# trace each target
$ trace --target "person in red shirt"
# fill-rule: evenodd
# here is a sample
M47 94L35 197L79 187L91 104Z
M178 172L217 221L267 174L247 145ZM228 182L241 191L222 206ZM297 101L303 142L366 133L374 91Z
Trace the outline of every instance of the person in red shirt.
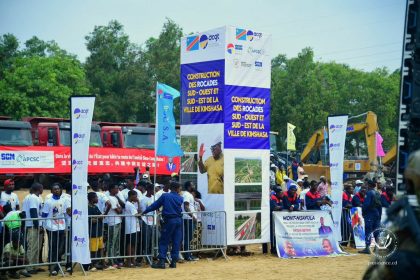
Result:
M380 199L383 208L389 208L391 204L395 199L394 194L394 188L390 186L387 186L384 192L382 192Z
M318 191L317 190L317 182L313 180L310 184L310 190L306 193L305 200L306 209L309 210L321 210L320 207L322 202L321 197Z
M346 184L344 187L345 189L343 193L342 200L342 206L344 209L348 209L353 207L352 202L352 197L354 190L353 186L349 184Z
M284 200L283 198L284 204L284 208L289 210L290 211L298 211L299 209L299 202L300 202L299 198L297 194L297 187L295 184L291 184L289 188L289 190L284 192Z
M359 192L354 195L352 199L352 203L353 207L362 207L363 203L365 199L366 191L367 193L367 188L366 186L362 186Z

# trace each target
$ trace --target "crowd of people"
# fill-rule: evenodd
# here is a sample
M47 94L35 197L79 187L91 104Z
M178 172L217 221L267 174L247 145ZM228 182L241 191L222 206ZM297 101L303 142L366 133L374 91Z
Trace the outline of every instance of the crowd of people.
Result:
M4 182L4 187L0 194L0 252L1 260L0 267L13 267L6 270L0 270L0 278L9 278L18 279L22 276L29 277L45 270L38 265L47 262L50 275L55 276L61 271L58 263L65 263L65 270L71 272L72 267L67 248L71 248L71 217L77 219L80 214L76 209L71 210L71 198L72 186L70 182L62 184L54 182L50 187L51 193L43 197L44 187L41 183L33 183L28 194L21 203L14 190L14 181L10 179ZM152 254L152 240L155 227L161 223L156 218L162 208L143 216L142 213L165 193L170 193L169 185L173 182L177 181L177 177L165 178L163 184L154 184L150 181L149 174L143 174L141 179L137 182L135 177L129 177L123 180L113 180L108 177L90 181L87 198L88 204L89 226L89 244L92 261L91 265L85 265L84 269L89 271L119 269L123 266L128 267L140 267L145 259L139 256L147 256ZM183 186L183 191L179 194L182 198L182 211L187 213L183 214L183 237L181 250L188 251L195 231L199 230L200 218L200 211L204 211L205 207L201 199L201 195L191 181L187 181ZM178 258L187 261L193 261L197 258L187 251L183 256L179 254ZM47 248L48 258L42 258L43 248Z
M309 176L305 173L303 163L292 164L291 179L286 175L286 171L283 166L278 166L272 162L270 168L270 212L277 211L293 211L316 210L323 210L328 211L332 210L333 203L330 194L330 187L325 176L320 176L319 181L313 180L309 180ZM356 180L353 184L349 183L345 183L343 189L342 200L343 216L342 225L347 222L346 217L350 214L346 211L354 207L361 207L365 224L365 241L366 245L365 249L358 252L369 254L370 252L369 248L371 240L370 235L376 229L380 227L382 211L382 208L388 208L395 199L395 190L391 181L388 181L384 184L374 179L365 179L364 181L360 180ZM270 215L271 235L271 252L276 255L275 240L273 228L272 214ZM343 240L347 240L348 235L352 233L342 230Z

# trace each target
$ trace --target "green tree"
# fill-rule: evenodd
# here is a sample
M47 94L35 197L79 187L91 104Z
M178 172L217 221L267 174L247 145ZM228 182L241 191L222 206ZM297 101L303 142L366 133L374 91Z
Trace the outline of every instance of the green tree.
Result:
M18 55L18 51L19 43L16 37L12 34L5 34L0 37L0 79L4 78L3 72L8 68L9 68L12 63L13 59Z
M21 53L14 58L10 66L3 71L4 78L0 80L0 111L0 115L7 115L17 119L26 116L65 117L69 117L69 96L77 94L87 94L88 92L84 71L80 62L72 56L65 54L65 51L56 49L56 52L48 52L42 57L39 52L30 54L30 48L24 48ZM54 42L54 47L58 47Z

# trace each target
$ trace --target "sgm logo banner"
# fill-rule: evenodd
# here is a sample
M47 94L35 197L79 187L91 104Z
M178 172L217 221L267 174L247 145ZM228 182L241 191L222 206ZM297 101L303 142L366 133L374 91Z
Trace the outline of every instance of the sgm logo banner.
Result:
M52 151L0 151L0 168L54 168L54 152Z
M87 97L71 97L71 130L72 140L71 144L72 182L72 237L72 262L76 262L82 264L88 264L92 261L90 259L89 246L88 218L87 216L88 208L86 199L87 193L88 164L89 144L92 120L94 108L95 97L85 96Z

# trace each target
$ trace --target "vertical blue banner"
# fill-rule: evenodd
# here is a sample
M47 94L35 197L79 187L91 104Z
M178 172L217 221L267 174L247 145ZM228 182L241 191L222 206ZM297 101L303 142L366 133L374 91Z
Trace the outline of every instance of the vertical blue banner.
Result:
M270 149L269 141L270 121L269 115L270 111L270 89L239 86L227 86L225 88L225 112L224 120L225 124L224 135L225 142L224 147L234 149Z
M181 65L181 123L182 125L193 124L223 123L223 107L224 85L224 60L216 60L213 61L185 64Z
M159 156L170 156L168 157L182 156L183 152L177 142L176 137L175 121L173 113L173 100L181 95L178 91L167 85L158 83L157 86L156 100L157 104L156 129L157 130L156 137L156 155Z

